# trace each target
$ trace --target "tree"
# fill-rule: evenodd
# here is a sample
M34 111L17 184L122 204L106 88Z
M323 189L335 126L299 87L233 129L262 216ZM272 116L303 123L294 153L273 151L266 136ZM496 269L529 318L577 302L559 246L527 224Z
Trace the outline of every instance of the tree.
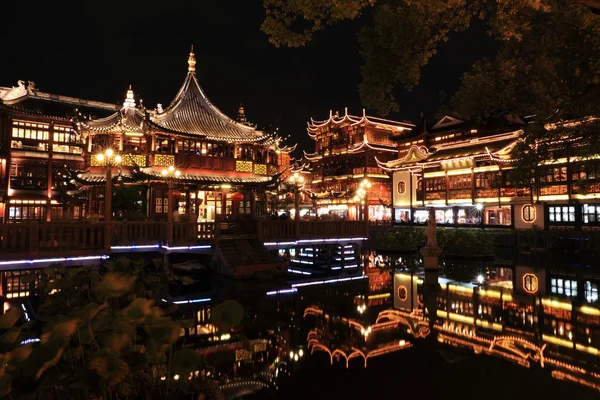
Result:
M176 382L169 379L176 374L186 377L193 371L201 369L203 361L193 350L176 348L174 344L179 338L180 324L170 318L154 299L163 289L169 278L163 273L158 261L148 263L121 258L109 261L97 271L89 267L70 268L54 265L43 270L40 279L39 295L41 302L30 323L20 324L21 308L13 308L0 317L0 358L4 361L0 372L0 396L8 395L22 399L97 399L120 398L141 399L190 398L190 393L199 393L198 383L182 379ZM32 338L40 343L25 343ZM215 386L208 383L206 392Z
M546 0L345 0L317 2L300 0L264 0L266 15L262 28L274 45L301 46L312 40L315 33L336 22L355 19L364 14L372 19L359 31L360 52L364 60L362 68L363 80L359 88L364 105L384 114L397 110L393 92L399 86L409 90L419 83L421 69L435 54L440 44L449 39L450 33L467 30L475 19L482 19L488 24L489 32L500 44L498 56L492 61L483 60L474 65L473 70L463 77L462 86L452 103L460 116L483 118L503 112L521 115L534 113L548 118L556 110L567 106L580 116L589 111L591 104L598 94L598 59L600 52L599 17L576 1Z

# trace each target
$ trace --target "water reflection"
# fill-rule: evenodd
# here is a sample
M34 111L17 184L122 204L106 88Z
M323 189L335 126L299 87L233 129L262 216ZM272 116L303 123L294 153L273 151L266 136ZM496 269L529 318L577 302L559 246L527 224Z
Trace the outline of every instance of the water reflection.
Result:
M392 253L365 251L359 260L359 248L338 246L330 263L317 254L332 250L297 249L281 251L280 255L299 261L313 261L313 264L293 263L291 269L303 270L300 274L293 272L279 279L228 283L219 287L220 295L214 296L209 304L190 304L179 309L186 316L195 315L197 326L182 333L182 340L203 348L211 357L212 369L202 373L215 375L230 398L264 388L271 394L284 382L294 382L307 356L319 362L351 368L369 368L372 359L398 353L397 358L412 348L464 349L475 355L493 356L527 369L539 368L554 379L571 381L600 392L600 366L598 359L600 344L600 310L586 300L597 299L597 283L590 274L575 274L568 284L553 268L543 269L519 264L519 254L507 252L498 257L465 259L446 257L440 261L439 284L433 330L425 300L422 258L417 252ZM219 302L219 298L238 298L245 308L243 327L249 342L219 335L210 324L210 307ZM344 251L352 252L353 259L344 264Z

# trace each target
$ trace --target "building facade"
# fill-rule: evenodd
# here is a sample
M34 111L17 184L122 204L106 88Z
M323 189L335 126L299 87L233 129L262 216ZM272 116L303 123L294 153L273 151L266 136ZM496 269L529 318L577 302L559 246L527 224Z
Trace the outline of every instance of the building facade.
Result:
M259 216L267 211L267 189L276 184L289 165L289 152L294 149L284 146L275 131L258 129L246 120L244 109L240 105L238 121L231 119L214 106L203 91L195 75L195 57L192 50L188 59L188 72L181 87L167 108L159 104L151 111L138 102L131 87L122 106L59 96L38 91L31 81L27 87L21 80L17 88L0 88L0 208L2 221L74 219L85 217L103 218L107 169L111 169L111 179L114 187L125 186L136 188L146 204L146 219L161 219L171 212L199 221L211 221L226 215ZM110 167L100 155L108 150L114 154ZM169 180L173 185L173 204L168 204Z
M388 162L378 162L378 166L392 175L394 221L401 224L424 224L427 219L427 208L435 207L437 224L449 226L484 227L509 227L518 229L563 227L574 228L592 228L598 224L597 198L600 194L600 189L597 184L593 158L561 157L540 162L534 180L526 186L513 181L512 171L517 160L512 158L514 147L524 139L524 128L530 121L523 119L495 121L483 126L477 126L447 116L428 130L426 129L416 137L399 143L399 158ZM560 124L563 128L573 124L590 123L586 120ZM557 129L556 125L547 125L546 129Z
M315 152L303 154L313 173L313 179L311 183L311 196L314 200L318 216L328 215L348 219L363 219L378 220L391 219L391 210L389 206L392 200L389 175L378 165L378 161L386 162L397 157L397 146L394 140L408 135L414 128L412 124L373 117L365 115L357 116L349 115L346 110L343 116L330 112L329 119L322 121L311 120L308 124L308 134L315 142ZM360 184L366 180L368 184L363 195L359 197Z

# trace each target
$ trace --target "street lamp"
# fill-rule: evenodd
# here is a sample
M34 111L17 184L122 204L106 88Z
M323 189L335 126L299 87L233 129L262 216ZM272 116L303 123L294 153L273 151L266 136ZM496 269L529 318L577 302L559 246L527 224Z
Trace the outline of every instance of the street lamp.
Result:
M173 183L174 179L178 179L182 173L172 165L167 168L168 169L163 169L161 172L162 177L167 180L168 184L168 197L167 216L168 220L167 239L167 245L171 244L173 240Z
M295 221L299 221L299 195L300 189L304 186L305 178L299 172L294 172L288 179L289 184L294 188L295 212Z
M104 214L105 230L105 246L110 249L111 241L110 239L111 235L111 228L110 226L112 218L112 168L120 165L122 161L122 157L119 155L114 155L113 149L105 149L105 152L96 154L96 159L100 165L106 167L106 177L105 200Z
M372 187L372 183L366 178L360 183L353 200L357 205L357 212L360 206L357 204L364 204L364 211L363 213L365 221L368 221L368 198L367 194L369 189Z

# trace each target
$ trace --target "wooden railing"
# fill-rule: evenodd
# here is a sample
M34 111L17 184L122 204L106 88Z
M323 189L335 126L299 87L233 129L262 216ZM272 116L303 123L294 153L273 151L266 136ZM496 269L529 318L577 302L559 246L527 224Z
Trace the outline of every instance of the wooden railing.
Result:
M169 227L166 222L140 221L114 221L109 225L98 223L64 223L60 222L42 223L37 222L0 224L0 259L19 258L31 259L36 258L106 253L116 246L143 245L166 245ZM222 239L237 237L256 238L263 241L285 241L301 239L324 239L368 237L368 225L363 221L269 221L237 220L228 222L189 222L173 223L173 242L169 246L215 243Z
M259 222L257 233L258 238L266 242L296 239L326 239L368 237L368 227L364 221L346 221L301 221L297 223L293 221L263 221Z

